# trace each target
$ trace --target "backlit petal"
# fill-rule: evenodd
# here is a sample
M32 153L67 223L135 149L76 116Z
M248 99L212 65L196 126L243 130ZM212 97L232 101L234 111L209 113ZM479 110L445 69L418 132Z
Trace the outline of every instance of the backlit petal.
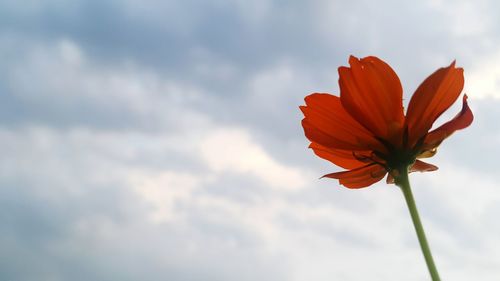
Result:
M332 148L348 150L356 151L361 150L365 150L365 147L360 148L360 144L353 144L342 140L338 138L333 134L324 132L311 124L305 117L302 121L302 126L304 130L305 135L311 142L315 142L327 147L332 147Z
M305 117L302 123L307 138L311 141L322 145L331 148L349 150L372 150L376 149L382 151L385 149L380 142L376 140L368 130L362 126L347 113L342 106L339 97L328 94L322 94L317 93L309 95L305 98L306 106L300 107Z
M313 142L309 147L313 150L316 155L322 158L331 162L336 165L341 167L345 169L354 169L363 166L367 164L367 162L360 161L361 157L356 155L355 152L349 150L331 149L321 145ZM365 152L358 152L361 154L368 155L372 152L367 151Z
M412 165L410 169L410 173L413 172L426 172L438 170L438 167L434 165L418 160L417 159L413 165Z
M468 127L472 123L474 118L473 114L468 105L467 100L467 95L463 95L463 103L461 111L451 120L445 123L436 129L430 132L426 137L424 143L424 153L427 151L433 151L444 139L448 137L456 131Z
M356 189L360 188L367 187L381 180L385 176L386 172L385 168L377 164L372 163L352 170L334 173L329 174L322 176L325 177L338 179L340 184L352 189Z
M368 57L360 59L351 56L349 60L350 67L340 67L339 70L340 99L346 111L365 127L370 130L373 134L396 145L400 140L404 117L402 102L402 89L400 81L398 77L391 67L381 60L375 57Z
M462 91L464 83L463 68L455 68L455 61L448 67L439 69L431 75L419 86L411 99L408 107L406 120L408 128L408 142L410 146L416 144L419 139L425 136L432 126L436 119L454 103Z

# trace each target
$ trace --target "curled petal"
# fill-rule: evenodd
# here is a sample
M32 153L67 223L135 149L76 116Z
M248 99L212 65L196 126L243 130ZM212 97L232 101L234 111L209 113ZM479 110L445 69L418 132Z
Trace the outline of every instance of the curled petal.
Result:
M451 120L445 123L436 129L430 132L426 137L424 141L423 153L430 151L435 151L436 149L444 139L448 137L456 131L468 127L472 123L474 118L473 114L468 105L467 100L467 95L463 95L463 103L461 111Z
M333 173L322 176L325 177L338 179L340 184L352 189L356 189L360 188L367 187L381 180L385 175L387 173L384 167L374 163L369 164L352 170L346 171Z
M328 94L315 93L310 95L305 98L306 106L300 107L305 117L302 123L306 137L311 141L322 145L331 148L349 150L385 150L383 146L367 129L362 126L347 113L342 106L339 97Z
M345 169L354 169L366 165L366 162L363 162L361 157L357 156L355 152L347 150L334 149L328 148L319 144L312 142L309 147L313 150L316 155L322 158L331 162L336 165L341 167ZM370 150L362 153L366 155L370 154Z
M339 67L339 73L340 97L342 104L346 110L352 116L360 123L378 137L387 140L397 146L400 139L404 118L402 102L402 87L399 78L390 66L381 60L375 57L368 57L359 59L351 55L349 61L350 67Z
M389 172L386 179L386 183L389 184L394 184L395 182L394 178Z
M408 106L406 121L408 128L408 142L410 146L416 144L418 140L425 136L432 126L436 119L454 103L462 91L464 83L463 68L455 68L455 61L449 67L439 69L427 78L417 89L412 97Z

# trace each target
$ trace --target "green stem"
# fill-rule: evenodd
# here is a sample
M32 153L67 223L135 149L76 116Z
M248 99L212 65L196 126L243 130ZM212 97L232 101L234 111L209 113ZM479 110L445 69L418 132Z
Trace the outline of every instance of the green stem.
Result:
M433 281L441 281L433 259L423 228L413 196L410 185L408 177L408 170L405 166L405 169L401 169L401 174L396 180L396 184L400 187L403 193L409 210L420 245L423 254L430 274Z

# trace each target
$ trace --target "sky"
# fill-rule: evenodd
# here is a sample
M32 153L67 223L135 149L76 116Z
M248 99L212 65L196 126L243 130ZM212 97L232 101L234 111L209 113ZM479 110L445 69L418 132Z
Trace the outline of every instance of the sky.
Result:
M0 281L114 280L233 281L428 280L428 275L401 191L383 181L363 190L348 190L333 180L318 178L340 169L313 155L301 126L303 97L313 92L339 93L337 67L347 64L348 56L377 56L392 65L403 83L405 105L420 82L437 69L454 61L465 70L465 90L476 119L471 127L452 135L429 162L440 167L436 172L411 175L413 190L442 280L497 280L500 275L500 188L496 180L500 150L500 32L500 6L494 1L350 1L134 0L17 1L2 0L0 9ZM458 103L438 120L438 125L454 116L462 106Z

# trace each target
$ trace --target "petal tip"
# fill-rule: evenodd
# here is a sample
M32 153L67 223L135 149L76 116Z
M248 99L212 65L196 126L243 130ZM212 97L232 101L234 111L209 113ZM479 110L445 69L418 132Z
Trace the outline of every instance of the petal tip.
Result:
M357 65L361 63L362 59L359 59L359 58L352 55L350 56L348 61L350 66L352 67Z
M307 113L305 113L307 106L303 105L302 105L300 106L299 107L299 108L304 115ZM305 117L304 119L301 121L304 121Z
M351 54L349 57L348 61L349 59L349 61L354 60L359 60L357 57Z

